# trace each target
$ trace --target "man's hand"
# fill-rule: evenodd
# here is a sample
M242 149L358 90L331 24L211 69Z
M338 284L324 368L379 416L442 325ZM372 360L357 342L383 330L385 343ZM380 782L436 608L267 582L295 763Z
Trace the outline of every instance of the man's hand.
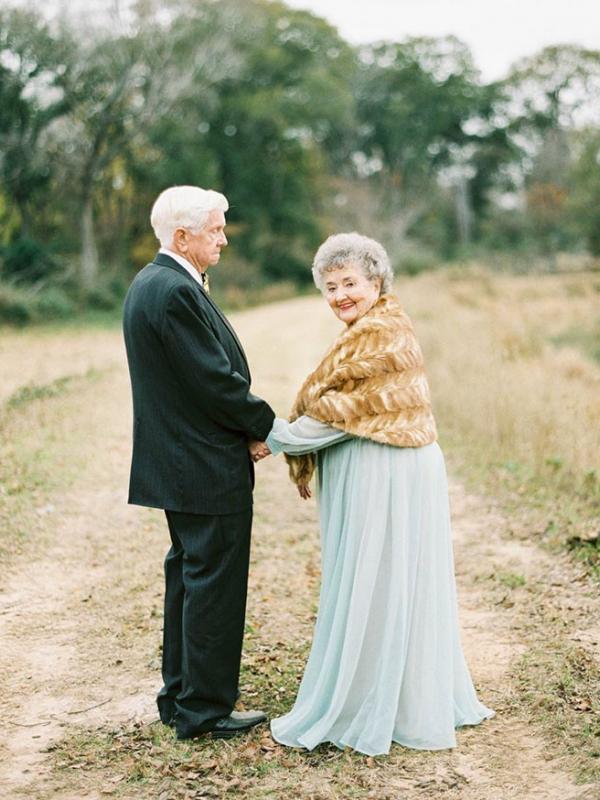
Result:
M252 459L255 463L272 454L268 446L265 442L257 441L250 441L248 444L248 448Z

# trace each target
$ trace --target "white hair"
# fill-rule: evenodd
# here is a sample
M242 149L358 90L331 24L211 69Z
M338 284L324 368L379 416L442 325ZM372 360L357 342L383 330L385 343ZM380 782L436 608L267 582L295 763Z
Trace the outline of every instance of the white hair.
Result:
M229 205L225 196L218 192L189 185L182 185L168 188L159 195L152 208L150 219L152 227L157 238L163 247L169 247L172 243L176 228L187 228L193 233L197 233L204 227L211 211L216 210L227 211Z
M360 268L367 279L373 281L378 277L381 281L381 293L387 293L392 289L393 279L393 271L387 253L381 244L374 240L355 232L335 234L327 238L316 252L313 263L312 272L315 284L319 290L323 291L325 273L350 265Z

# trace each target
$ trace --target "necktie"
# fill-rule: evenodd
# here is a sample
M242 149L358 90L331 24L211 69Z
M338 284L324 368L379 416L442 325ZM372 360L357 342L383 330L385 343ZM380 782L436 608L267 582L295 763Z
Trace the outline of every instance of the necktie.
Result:
M207 294L211 293L210 292L209 285L209 280L208 275L204 272L202 273L201 274L203 287Z

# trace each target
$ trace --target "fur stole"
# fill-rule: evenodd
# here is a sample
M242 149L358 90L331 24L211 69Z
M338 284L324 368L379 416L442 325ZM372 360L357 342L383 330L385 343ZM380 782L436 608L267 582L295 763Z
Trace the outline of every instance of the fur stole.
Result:
M355 436L398 447L421 447L437 440L435 420L432 413L429 389L423 366L423 357L409 318L394 295L384 294L366 314L341 333L316 369L307 377L296 398L290 417L290 422L305 414ZM303 456L287 456L291 479L298 485L308 483L315 468L314 453Z

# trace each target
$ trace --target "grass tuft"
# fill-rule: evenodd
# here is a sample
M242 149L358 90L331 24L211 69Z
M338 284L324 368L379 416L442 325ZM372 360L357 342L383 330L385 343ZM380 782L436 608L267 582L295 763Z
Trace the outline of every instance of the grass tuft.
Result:
M17 409L39 400L59 397L74 388L76 384L82 380L96 380L101 374L96 370L90 369L83 375L69 375L63 376L45 384L30 383L17 389L8 399L6 403L7 408L12 409Z
M536 642L513 667L512 673L517 689L514 701L526 709L532 719L543 726L546 737L554 746L574 757L575 777L579 783L591 783L600 782L600 699L597 692L600 681L600 667L594 657L586 648L555 639Z

